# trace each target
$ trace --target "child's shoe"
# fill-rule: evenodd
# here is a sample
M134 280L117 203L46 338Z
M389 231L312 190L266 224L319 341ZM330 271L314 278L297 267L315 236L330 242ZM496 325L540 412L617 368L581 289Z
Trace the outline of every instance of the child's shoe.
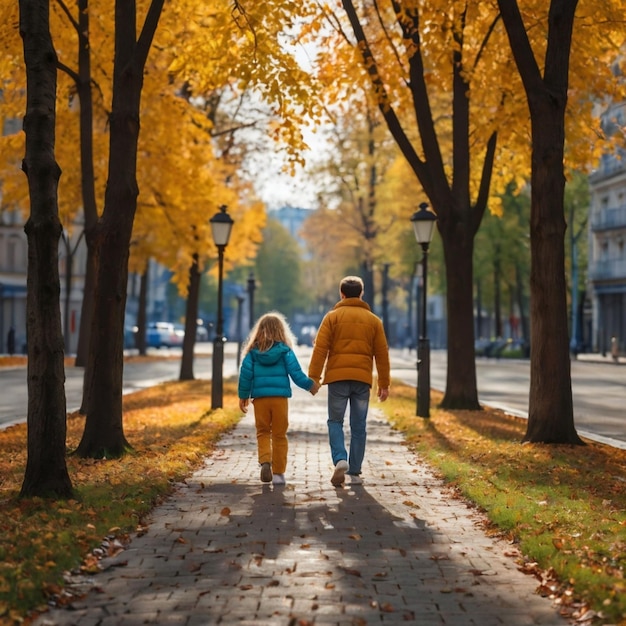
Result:
M283 474L279 474L275 473L274 475L273 473L273 477L272 481L274 485L284 485L286 484L285 475Z
M271 464L269 463L263 463L261 466L260 479L262 482L267 483L271 482L273 477L272 473Z

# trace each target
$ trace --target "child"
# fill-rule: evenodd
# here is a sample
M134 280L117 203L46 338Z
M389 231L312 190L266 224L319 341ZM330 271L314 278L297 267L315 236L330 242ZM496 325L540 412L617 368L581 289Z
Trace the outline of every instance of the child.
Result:
M271 312L264 315L258 320L251 332L243 352L245 356L241 365L238 386L239 407L246 414L250 397L254 404L255 423L257 435L258 457L261 468L260 478L263 483L285 484L284 474L287 462L288 443L287 439L288 417L288 399L292 394L289 377L300 387L315 395L321 386L305 375L293 350L294 341L293 336L286 320L281 313Z

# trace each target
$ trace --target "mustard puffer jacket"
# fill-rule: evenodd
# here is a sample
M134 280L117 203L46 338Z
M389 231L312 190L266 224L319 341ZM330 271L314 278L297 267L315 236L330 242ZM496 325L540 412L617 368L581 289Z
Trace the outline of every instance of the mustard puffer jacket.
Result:
M322 384L345 380L353 380L363 382L371 386L373 382L373 360L375 360L379 388L388 388L390 383L390 370L388 346L381 320L371 312L369 305L358 297L341 299L326 315L322 321L315 339L313 351L308 370L309 377L318 382L323 375Z

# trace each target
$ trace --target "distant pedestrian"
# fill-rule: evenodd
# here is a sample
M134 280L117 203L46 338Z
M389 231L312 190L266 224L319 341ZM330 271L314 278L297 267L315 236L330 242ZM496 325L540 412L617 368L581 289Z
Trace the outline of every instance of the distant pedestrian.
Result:
M611 339L611 355L615 363L618 363L619 359L619 347L618 340L616 336L612 336Z
M9 329L7 337L7 351L10 356L15 355L15 329L12 325Z
M352 483L360 483L366 443L366 425L371 387L373 383L373 361L375 361L378 378L377 396L380 401L385 401L389 395L390 369L388 346L382 322L370 309L369 305L362 300L364 285L361 277L347 276L340 281L340 301L325 316L317 333L308 371L310 377L318 381L324 372L323 384L328 384L328 418L327 422L332 461L334 466L331 483L340 487L345 481L345 473L351 476ZM349 402L350 408L350 437L349 456L346 449L344 434L344 417Z
M320 384L305 375L293 350L295 340L287 322L282 313L272 312L264 315L259 319L251 331L243 351L244 357L239 373L238 392L240 409L246 414L251 398L253 403L257 438L258 458L261 468L260 478L263 483L285 484L285 475L288 451L288 399L292 394L290 379L297 385L315 395L320 388Z

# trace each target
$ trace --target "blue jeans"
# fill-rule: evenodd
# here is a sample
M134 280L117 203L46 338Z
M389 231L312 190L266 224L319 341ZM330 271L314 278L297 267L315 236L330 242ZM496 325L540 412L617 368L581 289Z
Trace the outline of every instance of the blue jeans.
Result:
M370 385L359 381L346 380L329 383L328 388L328 429L332 460L335 466L339 460L347 460L349 464L348 474L360 475L365 451L366 439L366 423L370 394ZM344 436L344 418L348 402L350 406L350 445L349 458L346 450Z

